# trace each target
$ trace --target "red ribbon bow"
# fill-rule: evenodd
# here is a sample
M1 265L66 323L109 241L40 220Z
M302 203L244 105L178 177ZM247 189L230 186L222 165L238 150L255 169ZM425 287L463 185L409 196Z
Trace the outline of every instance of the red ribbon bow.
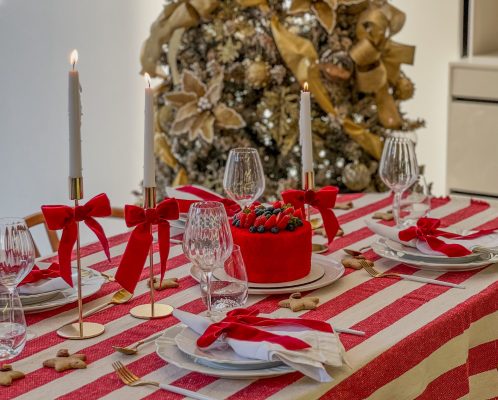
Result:
M41 269L35 265L28 275L21 281L19 285L23 285L37 282L43 279L56 278L61 276L60 271L60 266L56 263L52 263L49 267L45 269Z
M459 240L467 240L476 238L493 232L497 229L487 229L478 231L468 235L461 235L444 231L438 229L442 223L439 219L429 218L420 218L417 222L417 226L412 226L399 232L398 236L400 240L407 242L416 239L426 242L431 249L439 252L451 257L459 257L468 255L472 253L470 250L463 246L458 244L449 244L438 238L441 237Z
M304 205L307 204L317 209L320 213L322 217L324 226L328 239L328 243L332 242L339 229L339 223L333 211L332 210L336 202L337 195L339 191L338 187L332 186L327 186L317 191L309 190L298 190L292 189L282 192L282 198L284 202L292 204L294 208L301 208L304 216Z
M116 281L125 289L131 293L133 293L140 277L141 272L145 263L153 239L151 229L152 225L158 225L158 236L161 270L161 282L164 276L170 247L169 237L170 235L170 227L169 220L175 220L179 218L179 212L177 200L170 198L162 201L155 208L147 209L132 205L125 205L125 219L127 227L136 227L131 234L130 238L120 262L118 270L115 276Z
M236 213L240 211L240 206L234 201L214 194L210 192L191 185L187 185L182 187L176 189L176 190L194 195L203 200L177 199L180 211L181 212L188 212L189 208L191 204L196 203L200 201L215 201L220 202L224 205L227 215L230 217L234 216Z
M82 221L94 232L101 244L109 261L110 259L109 246L107 238L102 227L93 217L105 217L111 215L111 207L107 195L102 193L89 200L85 205L81 205L74 207L63 205L46 205L41 207L43 213L49 230L58 230L62 229L62 234L59 246L58 253L61 277L71 286L73 286L71 268L71 254L77 239L77 223Z
M311 346L302 340L291 336L284 335L280 335L259 329L257 327L296 326L300 326L319 331L333 333L331 325L325 322L313 320L288 318L276 319L257 317L258 311L250 311L246 309L237 309L227 313L227 316L221 321L210 325L206 330L203 335L198 338L197 345L202 348L208 347L223 335L229 338L257 342L265 341L278 344L289 350L299 350L308 348Z

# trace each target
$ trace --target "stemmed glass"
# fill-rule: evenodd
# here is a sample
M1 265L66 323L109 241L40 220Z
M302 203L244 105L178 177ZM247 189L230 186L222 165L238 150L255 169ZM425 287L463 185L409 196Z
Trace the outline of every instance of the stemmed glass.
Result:
M191 205L189 211L183 241L183 250L188 259L201 269L205 276L206 283L208 316L211 316L212 312L211 286L213 270L216 266L224 263L227 258L231 255L233 247L233 241L227 216L223 204L219 202L199 202Z
M6 290L2 294L0 300L3 300L0 316L0 360L12 358L19 354L23 347L26 339L26 325L22 308L18 297L16 291L17 286L33 268L35 260L35 250L33 241L30 232L23 219L11 218L0 219L0 285Z
M417 179L419 172L413 141L403 133L397 132L388 137L385 141L379 169L379 174L383 182L394 192L393 211L394 217L397 227L402 228L403 226L400 216L400 211L401 199L403 191L410 187Z
M265 187L265 180L263 167L257 150L253 148L235 148L230 151L225 169L223 186L228 196L238 204L243 209L249 206L263 194Z

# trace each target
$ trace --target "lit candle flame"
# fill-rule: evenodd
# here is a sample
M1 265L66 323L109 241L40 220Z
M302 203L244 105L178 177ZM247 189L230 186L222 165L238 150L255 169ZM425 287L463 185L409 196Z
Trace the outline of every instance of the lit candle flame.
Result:
M144 76L144 78L146 82L147 83L149 88L150 88L151 84L151 79L149 74L147 73L145 73Z
M306 81L303 86L303 90L306 92L307 92L309 91L308 84Z
M76 49L74 49L71 54L70 58L70 62L72 65L73 69L73 71L78 60L78 53Z

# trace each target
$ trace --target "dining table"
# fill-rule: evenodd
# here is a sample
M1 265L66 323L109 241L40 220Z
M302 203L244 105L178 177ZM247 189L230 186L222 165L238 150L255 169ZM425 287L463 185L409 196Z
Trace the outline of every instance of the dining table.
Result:
M124 304L109 307L87 319L105 325L105 334L86 340L67 340L57 335L56 329L77 316L77 303L72 303L55 309L26 315L28 327L35 335L27 343L22 353L8 363L27 376L8 387L0 387L0 399L37 399L179 399L183 396L148 386L130 387L124 385L113 370L112 363L119 360L138 376L198 392L217 399L434 399L488 399L498 397L498 263L470 271L444 272L421 270L406 264L384 259L368 248L364 254L379 270L438 279L466 286L462 289L391 278L373 278L364 270L346 269L342 277L330 285L305 293L320 298L317 309L294 312L277 304L288 295L250 295L246 307L274 317L299 317L330 322L330 325L364 331L364 336L338 333L345 348L345 365L329 369L332 382L318 383L296 372L265 379L223 379L179 368L157 356L154 342L143 345L135 355L125 355L115 351L112 346L128 346L180 323L174 316L148 320L134 318L129 312L132 307L149 302L148 269L144 268L132 300ZM344 234L331 242L326 252L318 256L325 261L340 262L344 255L343 248L357 249L370 245L378 238L364 223L376 213L392 209L392 196L388 193L356 193L339 195L338 202L352 201L354 208L334 210ZM487 202L468 198L432 197L430 217L439 218L443 226L453 230L498 228L498 211ZM156 301L194 314L205 310L197 281L190 274L191 264L183 253L181 244L172 242L165 277L178 277L179 287L156 292ZM109 238L111 258L109 263L99 243L88 244L81 248L81 266L114 276L130 234L123 221L123 232ZM42 366L43 361L54 357L59 349L86 354L88 367L60 372ZM84 300L84 309L88 310L107 302L120 287L116 282L107 281L98 292ZM153 247L155 274L160 274L159 250L156 242ZM181 233L172 228L173 237L181 240ZM55 254L38 261L56 261ZM323 237L316 235L315 242L326 243ZM394 221L381 221L389 226Z

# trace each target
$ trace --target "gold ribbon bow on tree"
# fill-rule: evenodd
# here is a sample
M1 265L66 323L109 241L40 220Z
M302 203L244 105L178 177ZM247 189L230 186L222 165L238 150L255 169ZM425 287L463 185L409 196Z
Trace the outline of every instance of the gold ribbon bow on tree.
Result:
M375 94L380 123L386 128L399 129L403 123L393 97L389 91L389 85L395 85L400 78L400 64L413 64L415 47L394 42L390 38L401 30L405 22L405 14L391 5L386 4L381 7L368 9L360 15L356 29L356 34L358 41L350 50L350 55L356 65L357 88L362 92Z
M141 74L147 72L152 78L162 74L158 68L158 62L162 52L162 47L164 43L168 43L169 48L168 55L168 63L170 66L173 81L177 81L179 76L176 65L176 53L184 30L196 25L202 20L207 18L219 5L219 0L179 0L181 1L171 3L165 6L163 11L151 26L150 35L143 45L141 56L142 69Z

